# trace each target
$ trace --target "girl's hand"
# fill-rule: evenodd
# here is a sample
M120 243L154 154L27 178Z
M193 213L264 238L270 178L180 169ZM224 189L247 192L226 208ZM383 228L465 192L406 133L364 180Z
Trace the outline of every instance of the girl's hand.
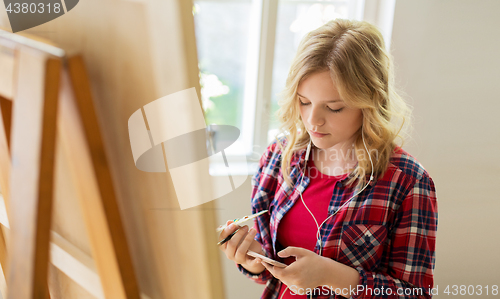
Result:
M261 245L254 238L257 232L253 229L250 229L245 225L227 242L219 246L219 249L225 253L228 259L235 261L237 264L241 264L247 270L255 274L260 273L266 269L259 261L245 253L249 250L255 251L260 254L264 255ZM219 235L219 241L220 241L241 227L237 225L232 225L225 228ZM235 221L229 220L226 224L229 225Z
M325 274L328 270L325 266L329 263L330 259L325 257L320 256L314 252L303 248L289 246L282 251L278 252L278 256L284 258L295 255L296 261L284 268L275 267L265 262L261 262L265 267L273 276L281 281L289 287L291 291L302 289L301 293L308 288L312 289L325 284Z

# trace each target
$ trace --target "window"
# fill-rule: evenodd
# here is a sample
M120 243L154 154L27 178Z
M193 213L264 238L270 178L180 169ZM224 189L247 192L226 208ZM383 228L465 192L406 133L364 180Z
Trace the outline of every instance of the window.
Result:
M239 128L241 136L231 150L226 151L226 155L246 157L248 161L257 161L270 142L276 137L278 125L273 115L278 108L276 95L283 89L290 65L301 38L308 32L335 18L364 19L371 18L373 23L378 24L377 16L392 16L383 6L366 3L362 0L195 0L193 8L201 79L203 104L206 115L207 124L229 124ZM212 161L213 165L223 161ZM392 18L388 24L392 27ZM368 15L365 7L370 9Z

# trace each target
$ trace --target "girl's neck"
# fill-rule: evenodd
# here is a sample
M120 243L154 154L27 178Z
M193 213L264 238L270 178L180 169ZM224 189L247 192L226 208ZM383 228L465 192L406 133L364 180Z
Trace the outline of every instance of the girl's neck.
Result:
M322 149L317 148L313 148L312 153L312 158L316 167L321 173L332 176L338 176L346 173L350 173L354 168L357 162L356 156L354 151L354 147L350 148L342 148L338 148Z

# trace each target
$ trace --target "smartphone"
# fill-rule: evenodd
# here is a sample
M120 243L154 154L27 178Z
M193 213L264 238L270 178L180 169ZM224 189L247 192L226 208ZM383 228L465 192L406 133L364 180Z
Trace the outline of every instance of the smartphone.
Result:
M262 255L248 249L247 254L253 257L259 258L265 262L274 266L280 267L283 268L287 267L287 265L280 262L274 260Z

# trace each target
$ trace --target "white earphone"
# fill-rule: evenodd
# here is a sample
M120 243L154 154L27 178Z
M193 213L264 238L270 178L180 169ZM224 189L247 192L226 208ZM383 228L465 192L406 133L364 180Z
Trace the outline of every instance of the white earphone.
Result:
M322 246L320 230L324 223L338 212L345 206L350 203L352 199L363 191L370 183L374 179L373 174L373 162L370 153L367 148L364 138L363 128L362 131L362 138L365 149L368 153L371 164L371 173L370 178L366 185L357 193L350 198L331 215L328 217L319 225L316 219L305 203L302 196L302 192L299 192L302 202L313 218L315 222L318 229L317 231L316 238L320 243L320 250L319 255L322 256ZM305 157L303 172L299 187L302 183L303 179L305 175L305 171L308 160L310 154L312 141L310 139L307 149ZM288 285L280 298L281 299L285 293L288 288ZM310 298L312 298L312 294L310 294Z

